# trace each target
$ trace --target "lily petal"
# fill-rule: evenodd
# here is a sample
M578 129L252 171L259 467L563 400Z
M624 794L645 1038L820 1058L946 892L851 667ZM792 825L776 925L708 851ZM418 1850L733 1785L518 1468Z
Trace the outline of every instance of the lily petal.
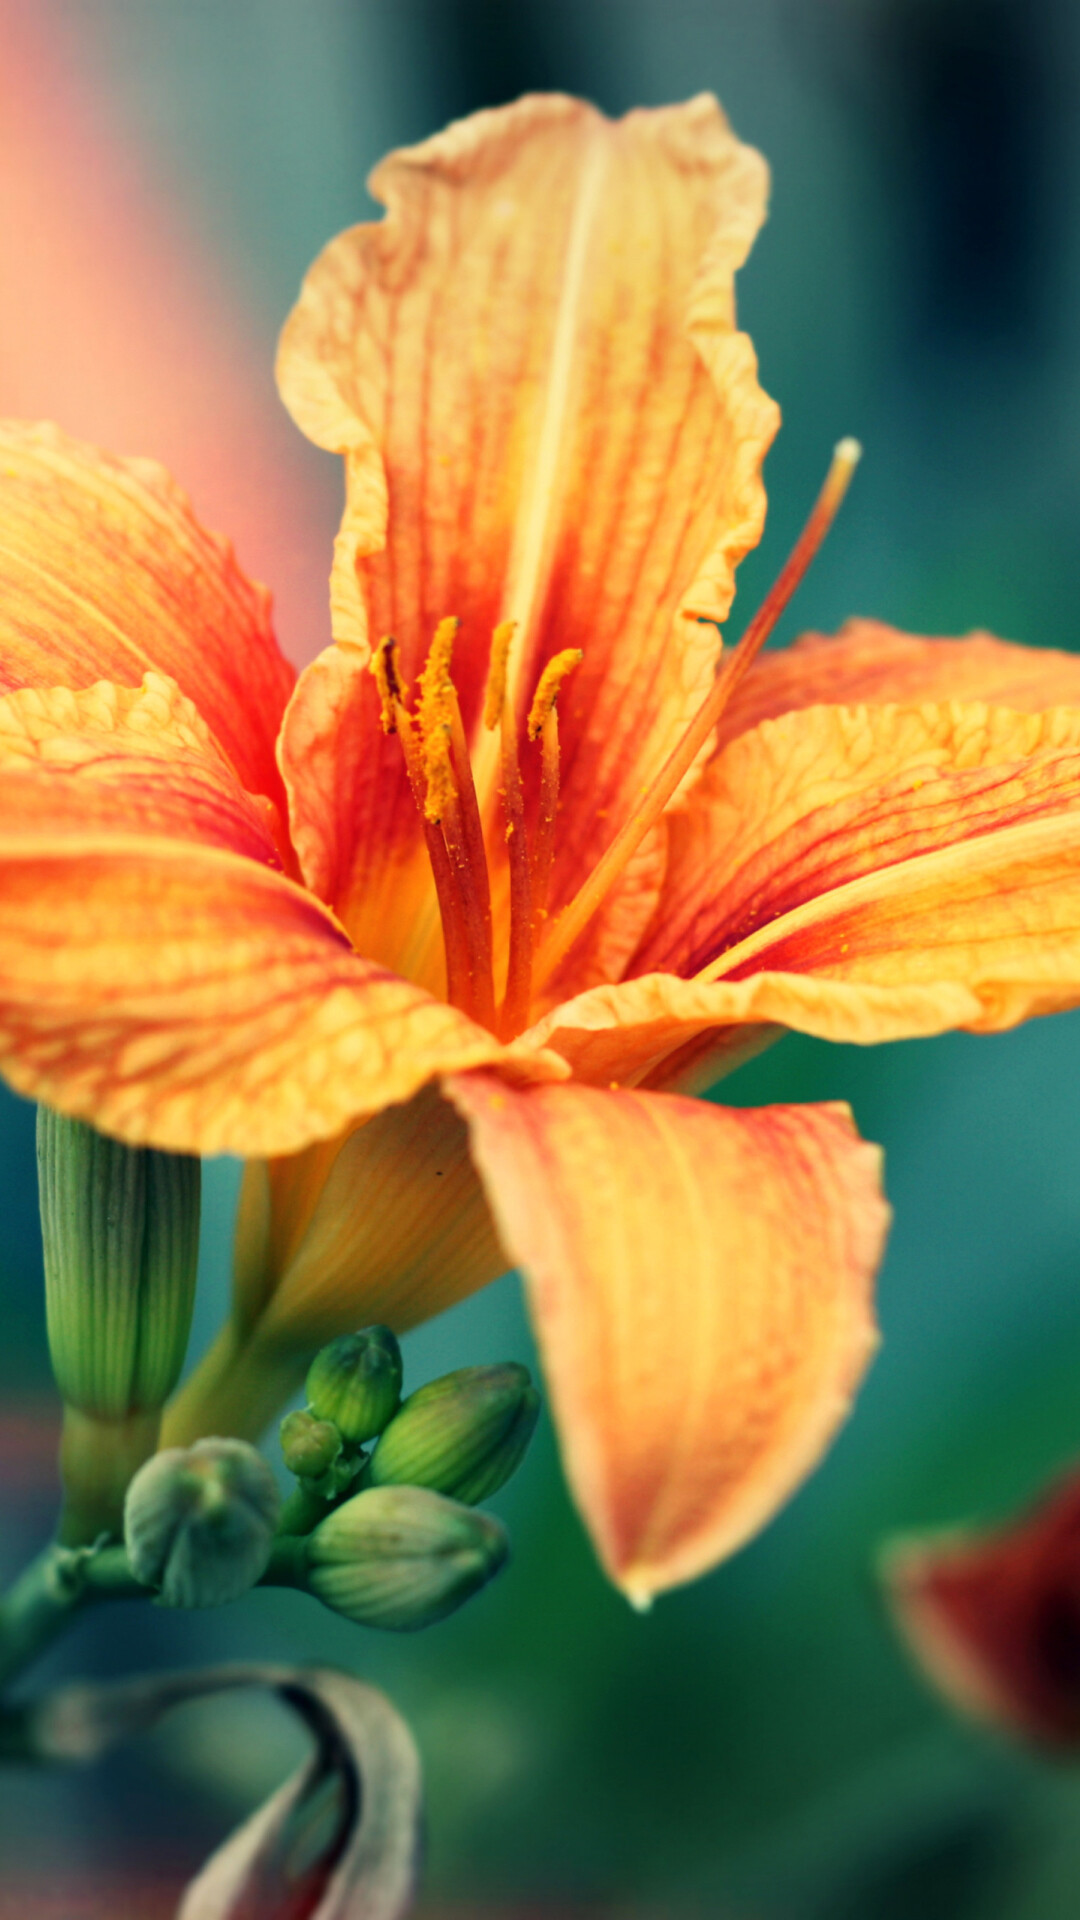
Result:
M285 816L284 793L274 757L277 731L295 675L276 646L270 622L269 595L243 576L227 543L200 527L185 496L164 471L148 460L121 460L69 439L53 427L0 422L0 691L57 684L83 689L102 679L131 686L150 667L170 676L195 704L248 791L269 797Z
M737 738L715 759L684 813L669 820L671 854L662 904L634 963L640 977L581 995L557 1008L529 1032L532 1045L555 1047L584 1079L696 1089L713 1082L784 1027L860 1044L940 1032L957 1025L987 1031L1080 999L1080 890L1075 849L1080 842L1080 709L1027 715L958 702L919 708L818 708L786 715ZM720 952L706 978L680 979L655 969L699 969Z
M344 233L316 262L282 340L278 376L287 406L313 440L346 456L347 506L336 550L332 598L337 658L315 662L301 681L286 725L283 766L294 798L297 844L308 881L333 904L362 950L396 961L405 923L386 928L382 866L421 858L419 829L396 743L383 741L365 665L370 639L394 631L411 680L439 617L462 617L455 669L467 731L476 732L491 629L503 617L519 622L510 679L520 713L547 657L578 644L586 656L560 702L564 792L551 906L568 897L696 709L712 677L719 640L694 614L722 620L732 599L734 565L759 536L765 507L759 466L777 424L776 408L759 389L751 343L734 331L732 281L764 216L765 164L735 140L711 97L610 123L587 104L540 95L467 120L382 164L371 187L390 209L385 222ZM494 740L478 741L479 787L492 803L498 773Z
M1046 815L1080 808L1080 709L1061 708L1034 714L952 701L921 706L817 707L786 714L739 737L714 759L683 812L669 821L669 862L654 922L633 960L634 971L666 970L693 976L754 931L864 875Z
M411 1094L441 1070L482 1063L503 1056L495 1039L454 1010L357 956L327 910L278 872L218 848L124 832L124 808L107 834L97 823L81 836L65 828L52 836L21 818L27 772L0 775L0 1066L14 1088L131 1142L188 1152L263 1155L293 1152ZM528 1056L521 1070L563 1072L561 1062Z
M0 777L13 817L23 820L38 838L92 832L173 837L225 848L278 868L288 851L282 823L271 801L245 792L193 703L165 676L147 672L139 689L99 682L81 693L65 688L27 688L0 698Z
M470 1122L474 1153L507 1251L523 1268L569 1480L604 1566L636 1603L701 1573L758 1531L815 1465L845 1414L875 1345L870 1289L889 1218L879 1187L879 1153L858 1139L846 1109L837 1106L731 1111L672 1096L565 1087L515 1092L484 1073L451 1081L450 1093Z
M867 875L779 919L726 954L727 976L711 982L655 974L586 993L548 1014L526 1037L532 1046L557 1049L578 1077L695 1089L715 1083L725 1069L767 1042L766 1028L783 1027L857 1045L924 1036L957 1028L989 1033L1080 1004L1080 813L1027 822ZM731 1028L755 1028L741 1039Z
M433 1087L426 1087L405 1105L396 1105L351 1132L344 1142L310 1148L306 1154L250 1167L246 1178L267 1180L270 1256L250 1265L269 1275L272 1295L261 1314L268 1332L287 1326L294 1339L302 1322L313 1348L356 1325L381 1322L401 1331L441 1311L504 1272L508 1263L497 1239L483 1193L469 1155L466 1128L455 1108ZM239 1290L238 1306L250 1318L250 1305Z
M779 714L821 704L848 705L883 702L913 704L921 701L978 700L1030 713L1059 705L1080 706L1080 659L1075 654L1003 641L981 631L959 639L911 635L874 620L852 619L834 637L808 633L786 649L762 654L749 670L719 724L719 745Z
M553 1049L566 1060L574 1078L600 1087L641 1085L681 1092L701 1092L781 1035L785 1028L855 1045L926 1036L977 1024L983 1010L977 994L959 981L910 981L900 985L878 986L797 974L761 971L737 981L685 981L668 974L651 974L615 985L591 989L553 1010L524 1036L536 1048Z

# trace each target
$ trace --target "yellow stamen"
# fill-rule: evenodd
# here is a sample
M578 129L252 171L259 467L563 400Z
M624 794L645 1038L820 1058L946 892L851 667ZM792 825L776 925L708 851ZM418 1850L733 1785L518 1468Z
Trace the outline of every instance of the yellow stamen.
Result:
M396 706L403 702L407 690L400 676L398 645L393 636L387 636L378 643L370 663L370 670L376 681L381 704L380 723L384 734L391 735L397 731Z
M583 659L582 649L565 649L551 658L544 668L537 686L529 712L527 722L528 739L535 741L541 736L547 716L554 710L563 682Z
M509 654L517 622L507 621L496 626L492 635L483 719L483 724L488 731L493 731L501 722L506 700Z
M776 582L734 652L723 663L708 697L636 808L575 897L559 917L536 958L534 973L537 987L549 980L605 899L645 837L661 815L712 734L730 698L804 576L835 517L862 452L858 442L847 437L837 445L826 480L804 528Z
M453 644L460 623L455 618L440 620L418 683L417 723L419 727L426 780L425 815L429 822L437 823L450 813L457 795L452 758L453 723L456 698L450 674Z
M412 793L422 822L438 902L443 933L448 1001L464 1011L471 1011L473 999L470 957L463 905L442 832L425 817L426 779L421 746L413 719L400 698L401 682L397 670L395 641L389 639L381 643L371 664L384 701L383 728L399 737Z

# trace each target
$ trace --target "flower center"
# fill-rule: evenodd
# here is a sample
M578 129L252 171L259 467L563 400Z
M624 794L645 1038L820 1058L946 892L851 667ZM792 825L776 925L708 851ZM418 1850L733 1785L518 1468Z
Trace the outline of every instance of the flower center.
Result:
M501 797L505 825L510 886L509 944L504 995L496 1008L490 880L481 813L457 694L451 674L452 648L460 622L452 617L439 622L410 710L393 637L381 641L371 663L379 690L383 731L399 736L415 801L422 819L443 929L449 1001L505 1038L520 1032L528 1022L538 927L545 917L552 864L559 786L558 694L564 681L583 656L571 648L550 659L540 676L526 721L527 739L540 753L539 800L531 834L527 832L516 728L507 690L507 663L515 625L508 622L496 628L492 640L483 716L485 728L500 733Z
M712 688L686 731L578 892L549 927L546 923L559 793L558 694L583 654L570 648L551 658L540 675L526 721L527 743L540 754L539 801L530 833L527 829L516 725L507 690L507 662L515 624L503 623L493 633L483 716L484 727L500 734L501 788L509 868L510 917L505 992L496 1006L490 881L482 818L451 665L457 618L442 619L437 629L410 709L392 636L380 641L370 664L380 693L382 729L400 738L412 792L422 819L443 928L449 1001L506 1040L528 1025L533 994L545 986L586 929L706 745L738 684L775 626L828 532L862 452L857 442L848 438L839 442L823 487L790 556L737 647L722 661Z

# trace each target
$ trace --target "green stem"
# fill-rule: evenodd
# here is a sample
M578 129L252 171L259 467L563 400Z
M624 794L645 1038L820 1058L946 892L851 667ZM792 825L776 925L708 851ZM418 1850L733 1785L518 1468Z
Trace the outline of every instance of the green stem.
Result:
M103 1533L117 1536L122 1532L124 1495L134 1473L156 1450L161 1414L136 1412L119 1419L104 1419L67 1404L64 1413L60 1452L61 1477L64 1489L64 1504L59 1530L61 1544L72 1547L92 1545Z
M282 1507L278 1523L278 1532L284 1535L307 1535L332 1509L332 1503L301 1482L293 1491Z
M47 1648L82 1607L95 1599L150 1596L149 1590L134 1579L123 1547L111 1547L100 1550L73 1550L53 1543L29 1564L0 1602L0 1688Z
M0 1601L0 1691L50 1646L85 1605L106 1599L155 1599L155 1590L136 1580L123 1545L73 1549L54 1542L31 1562ZM270 1562L258 1585L304 1587L309 1542L304 1537L279 1535L274 1544ZM31 1735L20 1709L0 1704L0 1759L35 1757Z
M280 1535L274 1541L269 1564L260 1581L259 1585L295 1587L304 1590L308 1551L307 1537Z

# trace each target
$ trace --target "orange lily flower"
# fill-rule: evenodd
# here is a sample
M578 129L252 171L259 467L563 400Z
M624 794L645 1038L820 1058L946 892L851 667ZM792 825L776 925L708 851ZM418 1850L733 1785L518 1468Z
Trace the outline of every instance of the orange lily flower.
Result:
M13 1086L131 1141L246 1157L232 1321L170 1411L165 1438L262 1429L322 1340L366 1319L409 1327L517 1264L523 1271L570 1484L607 1570L635 1601L695 1575L756 1532L813 1466L845 1414L874 1344L871 1288L887 1225L877 1157L837 1106L732 1111L685 1097L786 1027L863 1043L963 1026L988 1031L1080 1000L1080 662L980 638L936 643L860 623L776 657L753 657L840 499L846 452L766 610L716 672L736 564L763 526L761 463L778 420L734 317L732 282L765 212L766 171L708 98L610 123L590 107L554 96L479 115L384 163L372 181L389 215L339 237L315 265L282 340L279 383L298 424L346 460L347 501L331 579L334 643L295 680L272 638L267 605L158 469L93 453L45 430L7 427L0 448L0 864L0 1058Z

